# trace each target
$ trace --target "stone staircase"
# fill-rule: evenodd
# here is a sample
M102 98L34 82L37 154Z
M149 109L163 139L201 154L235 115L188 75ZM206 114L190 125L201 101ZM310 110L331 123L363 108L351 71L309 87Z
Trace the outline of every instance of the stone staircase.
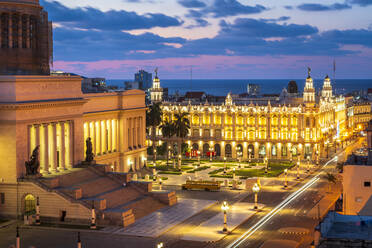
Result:
M97 215L97 223L103 225L120 225L127 226L135 222L135 220L147 215L165 206L175 204L177 201L175 194L169 194L164 199L164 191L160 196L152 191L151 182L138 182L130 181L130 174L106 172L108 166L98 165L82 168L78 168L71 172L66 174L62 174L51 178L40 179L41 183L62 195L70 197L72 201L77 202L86 206L95 207Z

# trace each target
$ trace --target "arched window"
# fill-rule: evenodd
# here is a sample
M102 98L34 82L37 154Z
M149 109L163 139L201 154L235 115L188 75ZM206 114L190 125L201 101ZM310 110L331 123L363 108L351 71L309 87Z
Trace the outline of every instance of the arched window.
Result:
M207 156L207 154L209 151L209 147L210 147L208 143L205 143L203 146L203 156Z
M293 116L291 120L291 125L296 126L297 126L297 117L295 116Z
M225 124L230 125L232 125L232 116L230 115L226 115Z
M25 196L24 201L24 209L25 215L32 215L36 213L36 200L34 196L30 194L29 194Z
M274 144L271 148L271 155L274 157L278 156L277 155L277 146L275 145Z
M250 116L248 120L248 124L252 126L255 124L255 120L254 116Z
M261 116L259 120L259 125L266 125L266 117L265 116Z
M278 126L278 117L277 116L273 116L271 120L271 124L276 126L277 124Z
M214 147L214 151L216 155L217 156L221 156L221 149L219 144L215 144Z
M248 153L248 157L250 154L252 159L254 156L254 147L251 143L249 146L248 144L248 151L247 149Z
M265 145L261 145L259 148L259 157L262 158L266 157L266 146Z
M197 115L193 115L192 122L193 125L199 125L199 116Z
M208 114L204 114L203 117L203 124L208 125L210 125L210 115Z
M230 144L226 144L225 149L225 156L228 157L232 157L232 148Z
M236 117L236 121L237 125L243 125L243 116L239 115Z
M221 125L221 115L220 114L216 114L215 116L214 114L214 124L217 125Z

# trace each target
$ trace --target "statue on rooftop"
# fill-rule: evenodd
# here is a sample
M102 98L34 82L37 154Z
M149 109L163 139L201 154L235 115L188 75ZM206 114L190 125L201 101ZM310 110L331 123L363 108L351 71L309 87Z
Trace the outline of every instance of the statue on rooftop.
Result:
M311 68L309 67L307 67L308 71L308 78L312 77L310 76L311 70Z
M26 175L36 175L38 174L39 164L40 166L39 159L39 144L33 151L29 161L26 161L25 163L26 171Z

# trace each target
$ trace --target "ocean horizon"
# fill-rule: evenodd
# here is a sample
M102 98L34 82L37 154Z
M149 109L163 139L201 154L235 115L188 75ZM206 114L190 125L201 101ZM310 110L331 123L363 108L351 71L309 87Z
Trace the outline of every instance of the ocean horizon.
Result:
M161 79L161 88L168 88L169 94L173 94L177 92L183 94L188 91L201 91L211 95L222 96L226 95L230 92L236 94L247 92L247 84L256 84L260 85L260 94L280 94L283 88L287 87L289 81L293 80L297 82L299 92L302 92L305 84L305 79L192 79L194 80L186 79ZM333 91L337 94L344 94L356 91L367 90L368 88L372 88L372 79L336 79L336 81L332 80ZM114 85L123 88L126 81L133 81L133 79L107 79L107 85ZM316 90L320 90L323 84L323 79L314 79L314 86Z

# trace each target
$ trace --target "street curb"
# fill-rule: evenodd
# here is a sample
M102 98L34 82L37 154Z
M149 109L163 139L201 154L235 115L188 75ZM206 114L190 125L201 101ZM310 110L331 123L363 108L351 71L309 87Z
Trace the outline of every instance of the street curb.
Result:
M0 229L5 228L17 222L16 220L10 220L1 224L0 225Z
M101 230L93 230L85 229L67 228L52 227L36 226L31 226L23 225L19 227L22 229L31 229L48 230L59 230L75 232L82 232L99 233L106 233Z

